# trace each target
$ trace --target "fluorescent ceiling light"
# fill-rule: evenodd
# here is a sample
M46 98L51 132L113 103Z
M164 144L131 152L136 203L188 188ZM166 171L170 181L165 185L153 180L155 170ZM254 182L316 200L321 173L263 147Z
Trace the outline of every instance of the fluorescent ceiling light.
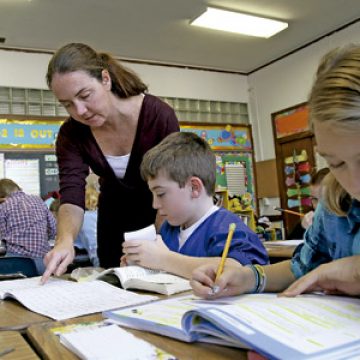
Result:
M201 15L190 23L191 25L225 31L243 34L246 35L268 38L288 27L287 23L279 21L246 14L213 8L207 8L207 10Z

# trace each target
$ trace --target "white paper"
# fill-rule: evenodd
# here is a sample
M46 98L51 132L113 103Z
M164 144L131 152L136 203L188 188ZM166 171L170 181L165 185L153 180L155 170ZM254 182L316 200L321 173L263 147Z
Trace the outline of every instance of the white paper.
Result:
M40 165L38 159L5 159L5 177L11 179L17 183L23 190L26 193L34 195L40 195Z
M100 281L83 282L79 283L60 279L50 279L45 285L40 285L40 277L33 278L7 281L0 282L0 296L3 297L5 293L10 294L25 306L33 311L57 320L61 320L104 311L138 304L157 299L157 297L148 295L141 295L121 289L104 282Z
M264 244L267 246L296 246L301 244L305 241L303 240L278 240L274 241L268 241Z
M154 225L153 224L145 228L137 230L138 231L128 232L124 233L124 237L125 241L138 240L146 240L155 241L156 239L156 230Z
M60 341L67 347L78 355L82 359L97 359L116 360L121 358L123 360L157 359L157 352L155 347L143 340L137 338L133 335L115 325L109 325L96 328L85 329L80 331L67 333L60 335Z

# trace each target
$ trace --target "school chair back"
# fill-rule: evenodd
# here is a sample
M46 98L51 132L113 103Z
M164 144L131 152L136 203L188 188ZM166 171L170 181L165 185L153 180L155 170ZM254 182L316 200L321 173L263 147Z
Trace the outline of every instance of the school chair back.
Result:
M24 257L0 257L0 275L6 275L20 273L27 277L33 277L39 275L34 261L33 259Z

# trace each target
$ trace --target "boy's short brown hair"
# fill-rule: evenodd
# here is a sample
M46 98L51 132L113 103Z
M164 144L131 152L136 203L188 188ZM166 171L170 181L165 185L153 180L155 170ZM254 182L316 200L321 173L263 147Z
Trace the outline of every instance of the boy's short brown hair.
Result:
M21 191L21 189L13 180L5 178L1 179L0 180L0 198L4 198L9 196L12 193L17 191Z
M193 176L197 177L202 181L208 195L211 196L215 193L216 173L216 160L215 155L206 141L195 134L190 132L177 132L169 135L165 138L156 146L148 151L143 158L140 170L144 180L147 181L156 177L163 170L170 179L178 183L181 188L185 186L186 181Z

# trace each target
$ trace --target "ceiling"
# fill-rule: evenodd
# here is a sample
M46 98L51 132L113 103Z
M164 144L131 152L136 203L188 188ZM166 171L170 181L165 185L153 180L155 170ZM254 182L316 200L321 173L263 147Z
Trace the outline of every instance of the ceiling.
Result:
M118 58L126 60L135 60L148 63L164 64L220 70L247 74L299 48L360 18L360 0L171 0L0 0L0 37L6 38L5 43L0 44L0 48L15 48L53 51L68 42L85 42L98 50L110 52ZM269 39L250 37L189 26L189 21L200 14L207 5L240 11L286 21L290 24L288 28Z

